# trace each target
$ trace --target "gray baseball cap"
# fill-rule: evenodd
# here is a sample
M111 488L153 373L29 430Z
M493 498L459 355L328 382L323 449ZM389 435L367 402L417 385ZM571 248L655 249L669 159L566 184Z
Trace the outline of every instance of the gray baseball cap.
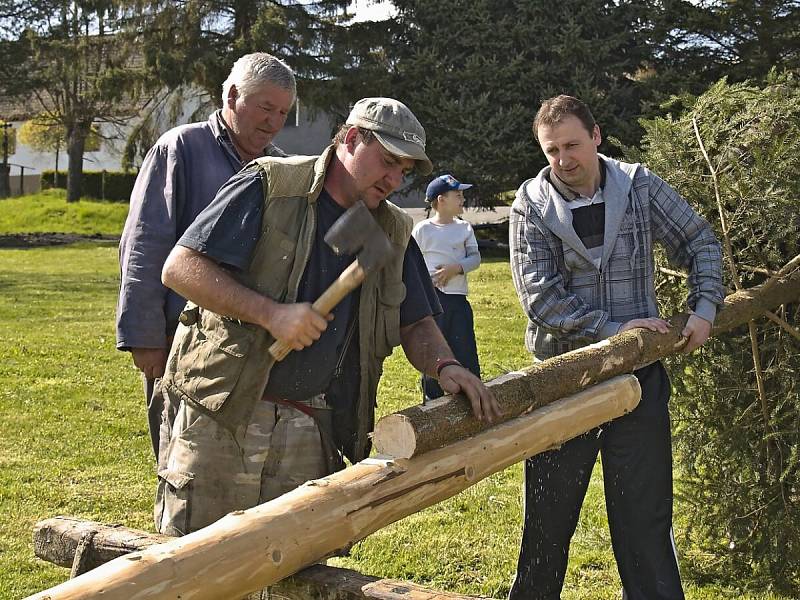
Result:
M425 152L426 138L425 130L410 109L401 102L390 98L375 97L360 99L353 107L345 124L371 130L384 148L396 156L414 159L417 163L417 169L424 175L430 174L433 169L432 164Z

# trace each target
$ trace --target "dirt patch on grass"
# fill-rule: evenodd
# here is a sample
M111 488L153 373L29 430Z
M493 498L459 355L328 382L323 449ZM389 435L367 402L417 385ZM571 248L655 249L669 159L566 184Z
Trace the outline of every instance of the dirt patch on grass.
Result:
M86 241L115 242L119 242L119 236L96 234L86 235L66 233L44 232L46 233L39 233L0 234L0 248L25 248L62 245Z

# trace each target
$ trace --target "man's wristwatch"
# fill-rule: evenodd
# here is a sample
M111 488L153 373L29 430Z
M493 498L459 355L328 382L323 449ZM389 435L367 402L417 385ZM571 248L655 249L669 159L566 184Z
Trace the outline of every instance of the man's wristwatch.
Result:
M460 362L453 358L439 358L436 362L435 366L435 370L437 379L440 377L440 373L445 367L455 365L462 366Z

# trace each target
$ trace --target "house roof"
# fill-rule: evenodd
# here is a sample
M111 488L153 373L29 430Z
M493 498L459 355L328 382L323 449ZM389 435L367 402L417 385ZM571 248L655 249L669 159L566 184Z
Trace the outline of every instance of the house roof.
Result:
M32 118L42 110L38 106L38 102L34 104L23 100L23 98L17 98L0 95L0 120L11 121L21 121L28 120Z

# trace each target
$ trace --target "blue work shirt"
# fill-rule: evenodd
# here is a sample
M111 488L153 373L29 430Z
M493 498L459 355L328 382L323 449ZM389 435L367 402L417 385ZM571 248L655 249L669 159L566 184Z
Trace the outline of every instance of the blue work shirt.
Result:
M138 175L131 195L129 212L122 235L119 248L121 278L117 309L117 348L123 350L134 348L165 348L167 338L174 334L185 299L161 284L161 271L169 252L199 213L209 205L222 185L244 166L234 147L219 109L205 122L179 126L164 133L147 154ZM271 145L264 149L263 155L286 156L278 147Z

